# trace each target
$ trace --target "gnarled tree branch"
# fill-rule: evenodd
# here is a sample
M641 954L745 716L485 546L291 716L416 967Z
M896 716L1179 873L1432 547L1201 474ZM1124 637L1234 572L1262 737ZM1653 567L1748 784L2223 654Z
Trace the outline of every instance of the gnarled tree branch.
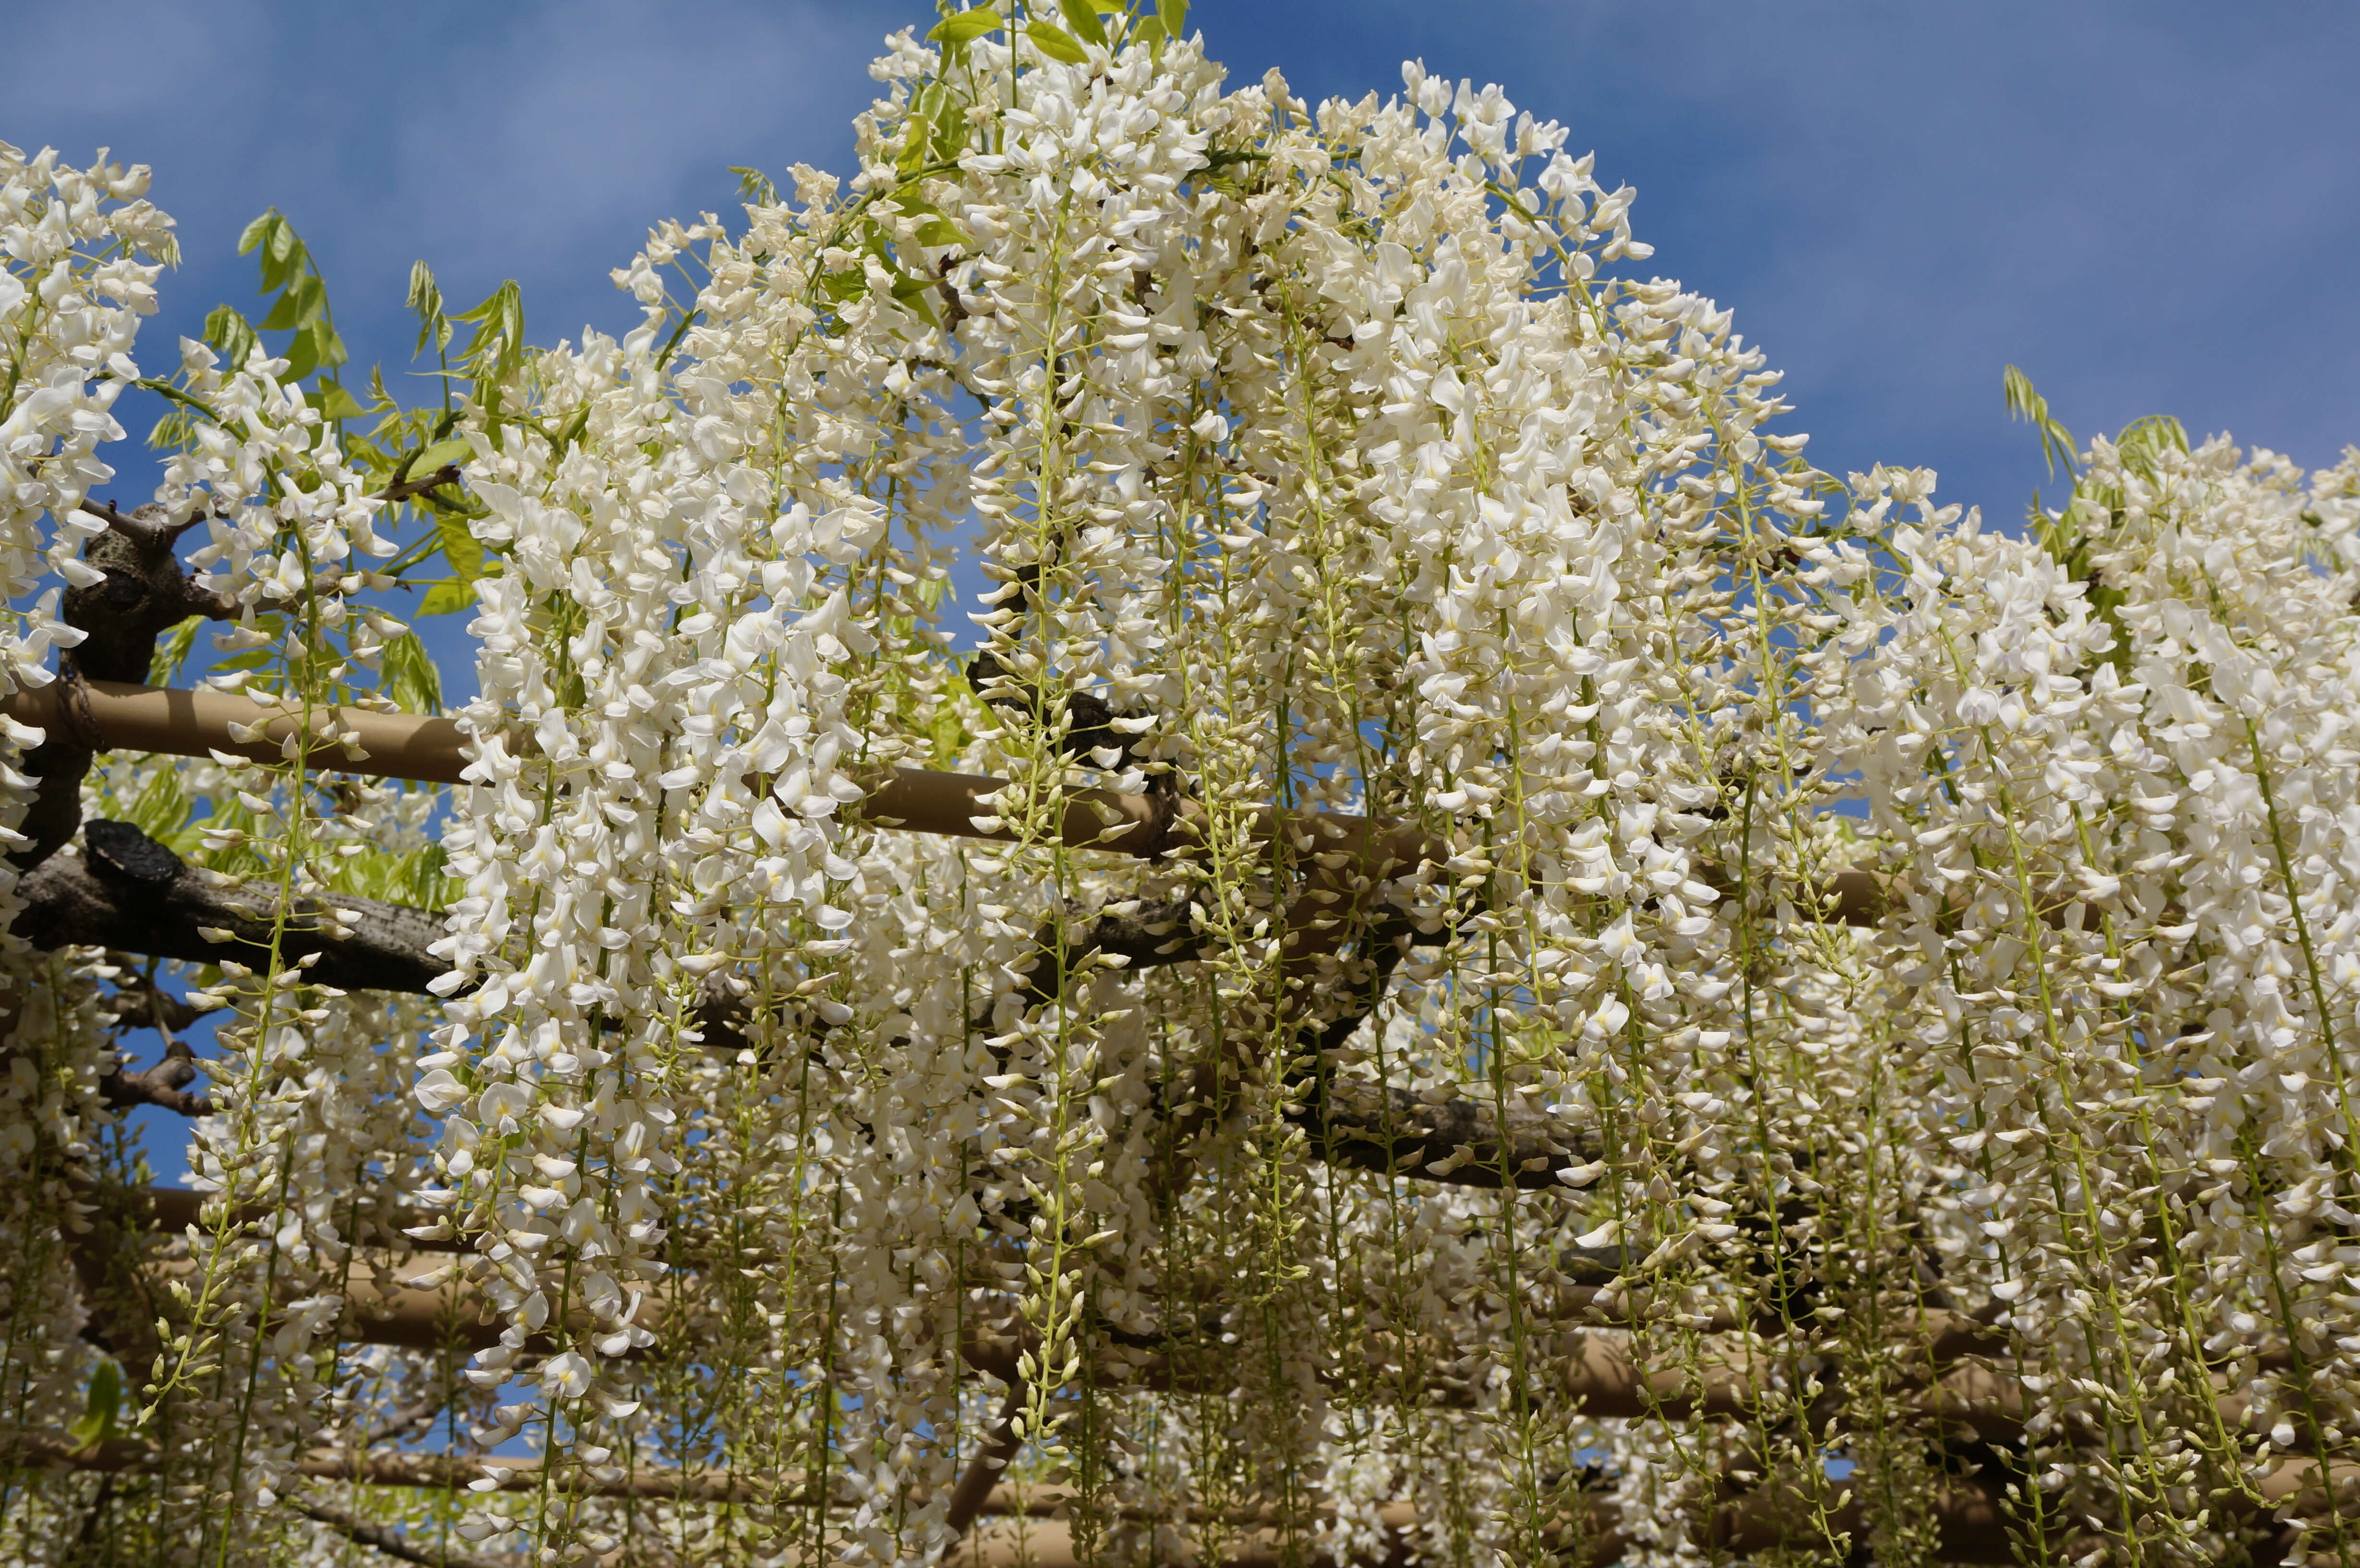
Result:
M412 1542L404 1532L361 1519L347 1511L307 1501L296 1501L289 1504L298 1512L353 1541L405 1563L418 1564L421 1568L519 1568L524 1560L514 1556L491 1557L448 1551L439 1546L431 1550Z
M132 825L100 819L85 825L83 855L53 857L19 884L27 906L18 928L36 946L98 945L197 964L251 958L272 941L272 905L259 894L217 884ZM1437 1105L1404 1090L1336 1075L1315 1104L1295 1113L1317 1157L1331 1163L1420 1179L1496 1187L1503 1159L1522 1186L1546 1190L1571 1147L1569 1129L1537 1112L1512 1111L1503 1145L1489 1109L1464 1099ZM312 981L342 989L421 994L447 967L427 951L443 933L438 912L332 893L300 906L278 938L282 965L317 954L308 972ZM1183 906L1124 905L1088 926L1076 951L1121 953L1137 968L1196 957ZM209 1108L181 1090L191 1076L169 1060L157 1070L109 1080L120 1104L150 1103L196 1115ZM742 1044L743 1010L718 996L699 1017L708 1044L728 1050Z
M219 884L134 826L98 819L84 825L82 855L53 857L24 878L18 888L27 904L16 929L35 946L99 945L191 963L249 962L270 947L278 923L274 903L260 893ZM447 967L426 951L442 933L441 917L431 911L345 895L330 894L300 903L276 935L282 965L316 956L308 972L312 981L342 989L420 993Z
M187 1085L200 1074L191 1049L177 1038L169 1041L164 1058L155 1066L137 1073L120 1063L100 1079L99 1091L109 1105L120 1110L140 1105L153 1105L186 1116L210 1116L214 1108L207 1096L189 1091Z
M83 547L83 563L103 574L95 583L70 587L61 597L60 619L83 633L82 640L61 657L60 679L52 688L62 724L45 726L46 737L25 757L23 771L40 784L18 830L30 841L9 855L21 869L38 866L71 838L80 821L80 787L96 752L109 744L79 710L82 681L137 682L148 678L157 636L195 615L221 620L237 615L235 601L191 582L174 552L176 541L193 521L171 524L163 507L150 504L126 515L110 506L85 502L82 509L110 525Z

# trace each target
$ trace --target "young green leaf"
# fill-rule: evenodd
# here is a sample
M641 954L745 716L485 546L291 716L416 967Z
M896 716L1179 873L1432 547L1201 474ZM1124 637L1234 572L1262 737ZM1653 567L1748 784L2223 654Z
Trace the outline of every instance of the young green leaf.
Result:
M241 234L236 249L240 256L260 250L261 292L272 292L284 287L300 271L305 250L288 220L274 207L252 221Z
M1108 46L1108 36L1090 0L1059 0L1059 8L1073 34L1081 40L1103 48Z
M92 1376L83 1415L68 1429L79 1447L94 1448L115 1432L117 1417L120 1410L122 1387L119 1369L112 1359L101 1360Z
M453 330L445 315L439 287L427 263L421 259L413 263L409 288L408 306L420 318L421 327L414 353L422 354L431 344L439 352L448 347Z
M506 379L522 362L526 348L520 289L514 279L506 280L474 309L452 318L453 321L472 324L475 330L462 354L461 364L478 385L478 401L486 401L491 384Z
M382 366L372 365L369 376L367 412L385 413L390 417L386 424L379 425L380 431L388 428L399 416L396 403L384 383Z
M473 447L466 440L453 439L429 445L412 463L410 471L411 477L421 477L448 464L464 464L474 458Z
M461 584L470 583L484 575L485 552L481 542L475 539L464 517L445 514L436 517L435 526L441 552Z
M379 657L382 691L403 712L438 715L442 710L442 689L437 667L414 632L404 631L388 641Z
M741 200L749 204L763 206L775 205L779 199L775 183L759 169L741 166L729 166L727 171L738 176Z
M1051 58L1066 63L1078 64L1087 61L1087 54L1072 37L1052 24L1038 19L1027 24L1026 33L1042 53Z
M415 613L421 618L442 615L474 609L477 603L477 596L471 583L442 582L432 584Z
M291 331L295 336L282 356L288 361L287 378L296 381L346 362L346 351L333 326L323 279L290 223L274 208L252 222L240 236L239 254L259 253L262 293L279 295L258 327L260 331Z
M213 672L261 670L276 662L276 655L271 649L262 648L244 651L215 660L210 668Z
M324 289L319 279L310 277L298 277L281 293L257 326L263 331L284 331L307 326L323 302Z
M938 23L926 36L931 40L951 45L963 45L1002 27L1004 20L993 6L985 5L963 11Z
M402 857L397 877L387 890L402 901L416 907L439 909L455 901L461 891L446 872L447 856L442 844L430 843Z
M2157 460L2164 450L2171 447L2184 453L2190 450L2185 429L2176 418L2167 415L2149 415L2134 420L2117 435L2115 441L2125 466L2152 483L2158 479Z
M945 96L941 83L929 83L919 88L912 97L908 111L908 127L897 165L898 173L906 178L924 166L933 133L933 116Z
M892 296L898 303L922 316L931 324L940 325L934 308L934 285L923 279L903 276L898 278L891 289Z
M114 810L146 834L180 851L194 836L188 833L191 807L184 788L181 768L169 765L155 766L136 800L127 802L116 801Z
M259 344L258 335L250 322L234 308L224 304L215 308L205 319L203 334L207 342L217 351L225 365L232 370L243 368Z
M2060 463L2070 474L2076 467L2078 449L2067 429L2051 417L2044 397L2038 394L2026 373L2011 364L2004 369L2004 393L2008 412L2015 418L2033 424L2041 436L2043 450L2052 476Z
M153 653L147 683L153 686L167 686L174 684L177 674L193 648L199 633L205 624L201 618L193 616L181 622L158 641Z
M1156 17L1167 38L1176 40L1184 37L1188 6L1187 0L1156 0Z
M306 395L306 401L327 420L363 418L366 409L337 381L322 376L314 391Z
M933 137L928 149L929 162L938 166L955 165L967 142L970 129L965 106L961 101L954 99L947 102L935 116Z

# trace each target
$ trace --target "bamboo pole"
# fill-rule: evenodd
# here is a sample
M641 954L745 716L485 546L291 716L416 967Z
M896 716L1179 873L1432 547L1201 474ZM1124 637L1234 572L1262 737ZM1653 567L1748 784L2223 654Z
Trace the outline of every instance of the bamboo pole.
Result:
M71 737L98 750L131 750L202 757L218 753L266 763L284 762L293 751L315 767L428 782L457 783L466 761L464 731L453 720L348 706L306 710L208 689L166 689L99 680L59 681L0 697L0 713L56 737Z
M130 750L193 757L224 755L273 763L299 755L313 767L382 778L456 785L469 763L470 739L456 721L349 706L304 711L272 701L208 690L166 689L104 681L57 681L0 697L0 713L51 734L62 731L96 749ZM880 827L1005 842L1013 839L989 800L1007 781L992 778L900 768L875 783L861 804L861 819ZM1185 848L1197 842L1203 808L1193 801L1100 789L1067 790L1062 836L1065 845L1150 856ZM1381 877L1448 853L1418 828L1396 827L1377 837L1364 819L1342 813L1306 813L1290 820L1273 807L1259 810L1255 837L1267 844L1287 824L1303 830L1294 846L1300 854L1349 854L1361 876ZM1873 924L1886 900L1883 882L1863 870L1830 876L1820 893L1826 917L1841 923Z
M444 1491L475 1488L505 1493L537 1493L545 1486L567 1495L672 1503L808 1508L814 1501L799 1476L776 1486L738 1471L583 1465L552 1473L535 1460L447 1454L314 1450L296 1461L297 1471L317 1481ZM975 1510L993 1522L978 1526L945 1561L960 1568L1085 1568L1076 1552L1069 1516L1075 1497L1062 1487L1017 1488L994 1486ZM1941 1560L1967 1563L2010 1562L2005 1508L1989 1489L1968 1484L1950 1486L1935 1505ZM1748 1552L1808 1543L1793 1520L1809 1514L1772 1493L1732 1493L1708 1517L1705 1540L1727 1552ZM154 1465L159 1451L137 1438L78 1446L45 1434L17 1433L0 1441L0 1460L22 1467L120 1474ZM1219 1561L1225 1568L1275 1568L1284 1561L1336 1562L1324 1552L1285 1553L1281 1530L1266 1508L1208 1522L1236 1530ZM1595 1498L1583 1519L1559 1519L1552 1532L1568 1545L1586 1541L1585 1563L1602 1568L1622 1555L1626 1546L1611 1504ZM1376 1520L1390 1543L1384 1557L1355 1559L1355 1563L1405 1563L1420 1517L1415 1504L1395 1500L1376 1505ZM2268 1501L2297 1500L2315 1486L2315 1466L2287 1465L2262 1485ZM1849 1486L1839 1485L1829 1500L1828 1524L1836 1530L1858 1530L1860 1508ZM1139 1522L1162 1522L1165 1516L1139 1508L1118 1508L1118 1517ZM1298 1530L1336 1518L1333 1502L1312 1508Z
M1779 1550L1808 1552L1825 1543L1821 1530L1803 1521L1815 1518L1814 1503L1762 1493L1732 1496L1707 1515L1699 1543L1724 1554L1749 1556ZM1061 1518L1038 1520L1010 1514L978 1529L946 1562L953 1568L1089 1568L1076 1548L1071 1523ZM1991 1489L1966 1482L1947 1486L1931 1509L1938 1534L1935 1561L1983 1564L2014 1563L2005 1508ZM1632 1545L1614 1506L1605 1498L1583 1498L1578 1518L1560 1518L1550 1531L1560 1548L1576 1554L1557 1561L1604 1568L1623 1559ZM1292 1563L1341 1564L1332 1552L1298 1539L1290 1544L1275 1526L1265 1525L1244 1531L1219 1560L1222 1568L1281 1568ZM1375 1511L1387 1545L1382 1554L1350 1558L1350 1568L1402 1568L1417 1558L1418 1509L1409 1502L1379 1504ZM1823 1500L1826 1532L1858 1532L1863 1521L1860 1501L1850 1484L1838 1483ZM1314 1510L1314 1517L1333 1517L1333 1506Z
M1582 1413L1594 1418L1745 1419L1754 1415L1765 1393L1761 1351L1745 1335L1708 1335L1699 1367L1651 1369L1639 1364L1627 1342L1608 1333L1568 1334L1574 1344L1561 1369L1564 1388ZM2020 1439L2034 1405L2016 1376L1971 1361L1935 1368L1939 1376L1911 1397L1928 1415L1966 1426L1986 1442L2007 1443Z
M1601 1313L1599 1288L1576 1287L1561 1291L1557 1317L1569 1344L1560 1373L1564 1391L1586 1415L1598 1418L1743 1418L1760 1399L1760 1353L1735 1318L1721 1313L1707 1327L1701 1377L1692 1381L1685 1368L1653 1370L1640 1365L1622 1333L1644 1308L1624 1297L1622 1313ZM419 1245L445 1256L407 1258L366 1247L355 1248L340 1339L413 1349L480 1349L497 1341L502 1323L449 1255L464 1243L446 1237ZM1968 1427L1988 1442L2019 1439L2033 1404L2015 1375L1985 1364L2006 1350L2005 1339L1974 1316L1937 1310L1921 1322L1931 1380L1915 1396L1928 1414ZM159 1230L177 1233L197 1223L207 1194L182 1189L148 1187L131 1195L129 1217ZM978 1329L959 1348L966 1363L1015 1387L1024 1336ZM1143 1386L1190 1384L1203 1370L1161 1353L1137 1370ZM1013 1451L1004 1443L987 1446L993 1457L962 1482L962 1500L973 1500ZM660 1290L637 1320L658 1327L665 1317ZM180 1266L169 1259L145 1266L160 1281Z
M98 748L200 757L221 754L272 764L300 757L312 767L379 778L450 784L463 783L472 741L456 721L346 706L305 712L280 703L209 690L166 689L95 680L56 682L0 697L0 713L50 734L63 733ZM1002 828L978 828L995 814L987 798L1005 781L988 778L899 768L869 792L863 811L876 824L924 833L1002 840L1015 836ZM1137 852L1150 849L1165 810L1149 796L1101 789L1069 791L1063 830L1067 845ZM1193 818L1196 809L1183 804L1173 812L1176 819Z
M1706 1335L1700 1377L1691 1379L1686 1368L1651 1369L1639 1364L1622 1331L1594 1328L1567 1332L1558 1378L1574 1407L1592 1418L1744 1419L1762 1399L1761 1354L1748 1334L1731 1332ZM353 1268L342 1289L346 1307L335 1334L340 1341L420 1350L482 1350L497 1341L504 1325L481 1292L459 1274L459 1261L448 1256L399 1257L355 1248ZM1934 1312L1926 1321L1930 1380L1911 1396L1928 1415L1966 1427L1988 1442L2018 1440L2034 1404L2015 1375L1977 1359L1996 1348L1991 1331L1970 1317ZM1156 1353L1133 1368L1131 1387L1171 1388L1221 1385L1227 1375L1196 1358ZM1015 1388L1023 1337L982 1329L970 1334L959 1351L967 1363ZM986 1446L987 1456L964 1477L959 1499L971 1503L1014 1453L1008 1419L1019 1407L1012 1402ZM659 1290L634 1320L661 1334L671 1314ZM187 1266L183 1260L148 1262L144 1270L160 1285ZM585 1314L576 1332L592 1327ZM1435 1390L1448 1403L1448 1388ZM95 1237L75 1238L86 1248Z
M769 1479L733 1470L583 1465L551 1473L538 1460L439 1453L313 1450L295 1462L300 1473L317 1481L448 1491L468 1488L533 1494L547 1486L571 1495L672 1503L808 1508L815 1501L799 1475ZM1018 1487L994 1486L975 1511L994 1523L978 1526L946 1561L959 1568L1081 1568L1068 1519L1075 1497L1063 1486ZM1722 1498L1704 1519L1699 1543L1734 1555L1810 1546L1819 1532L1805 1525L1822 1505L1829 1531L1857 1533L1865 1523L1858 1494L1849 1483L1836 1483L1818 1500L1725 1483ZM1945 1486L1931 1509L1938 1534L1934 1559L1961 1564L2014 1562L2005 1504L1994 1486L1958 1480ZM2232 1508L2232 1517L2295 1524L2318 1521L2350 1505L2336 1498L2360 1474L2360 1465L2303 1458L2281 1463L2255 1480L2256 1502ZM118 1437L80 1446L56 1435L20 1432L0 1435L0 1465L20 1469L121 1473L152 1466L160 1454L144 1439ZM1584 1562L1601 1568L1622 1556L1629 1544L1610 1502L1590 1497L1586 1518L1559 1519L1552 1531L1568 1547L1586 1541ZM1221 1562L1225 1568L1275 1568L1282 1559L1277 1522L1265 1508L1213 1521L1243 1530ZM1361 1563L1407 1562L1420 1515L1412 1502L1378 1504L1376 1520L1391 1542L1387 1556ZM1164 1516L1139 1508L1118 1508L1125 1520L1156 1522ZM1312 1508L1306 1524L1331 1520L1336 1505L1325 1502Z

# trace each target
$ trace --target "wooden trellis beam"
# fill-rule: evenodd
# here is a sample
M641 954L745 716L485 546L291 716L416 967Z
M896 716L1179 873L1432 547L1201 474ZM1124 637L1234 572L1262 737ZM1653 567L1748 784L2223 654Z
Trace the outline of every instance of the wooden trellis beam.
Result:
M815 1502L797 1477L781 1486L737 1471L606 1465L549 1474L535 1461L430 1453L359 1454L322 1450L300 1456L296 1470L314 1480L446 1491L488 1483L492 1492L534 1493L548 1486L569 1495L656 1502L809 1508ZM1063 1486L1017 1487L995 1485L975 1510L987 1519L947 1561L960 1568L1082 1568L1068 1519L1076 1498ZM1705 1539L1727 1552L1746 1552L1806 1541L1810 1506L1798 1497L1732 1489L1707 1517ZM2005 1517L1998 1497L1988 1486L1964 1482L1948 1486L1934 1507L1940 1560L1964 1563L2011 1563ZM5 1460L27 1467L122 1473L153 1466L160 1457L152 1446L133 1438L78 1448L49 1436L23 1432L5 1442ZM1281 1528L1267 1508L1194 1524L1212 1527L1226 1544L1221 1568L1277 1568L1283 1561ZM1562 1547L1584 1546L1579 1561L1601 1568L1616 1561L1628 1547L1612 1506L1603 1498L1585 1498L1579 1516L1555 1519L1548 1532ZM1354 1568L1404 1562L1420 1513L1413 1502L1393 1501L1376 1505L1373 1519L1389 1542L1385 1555L1353 1559ZM1831 1528L1858 1530L1860 1506L1850 1486L1836 1483L1823 1500ZM2311 1479L2311 1466L2286 1466L2290 1475L2268 1491L2291 1498ZM1116 1516L1139 1522L1159 1519L1153 1511L1118 1507ZM1315 1505L1304 1526L1333 1519L1336 1506ZM1333 1563L1335 1558L1314 1552L1295 1559Z
M466 734L455 721L354 706L307 708L204 689L164 689L115 681L61 680L0 698L0 713L52 735L66 734L93 750L129 750L192 757L223 754L273 764L299 755L314 768L389 779L456 785L468 763ZM1000 814L989 800L1007 781L992 778L901 768L877 782L859 807L862 819L873 824L930 833L1008 841L1017 836L1000 826L978 827ZM1062 840L1068 845L1148 856L1183 849L1196 841L1204 810L1196 801L1103 789L1067 790ZM1420 828L1402 825L1373 833L1365 819L1342 813L1305 813L1289 820L1268 806L1260 810L1257 833L1267 842L1284 823L1308 834L1296 846L1306 852L1352 854L1369 877L1385 876L1442 853ZM1848 923L1873 923L1885 898L1882 881L1865 871L1844 871L1829 877L1821 897L1829 919Z
M1761 1354L1747 1335L1735 1330L1707 1335L1700 1371L1644 1367L1618 1331L1573 1328L1587 1304L1570 1301L1556 1377L1577 1409L1592 1418L1745 1419L1759 1408L1766 1386ZM336 1336L344 1342L384 1345L416 1350L478 1351L497 1342L503 1324L483 1294L458 1275L458 1262L447 1255L406 1258L357 1250L342 1290L347 1307ZM1924 1319L1927 1379L1909 1398L1930 1417L1970 1429L1985 1441L2007 1443L2020 1438L2032 1404L2015 1375L1983 1364L2005 1345L1974 1318L1933 1312ZM1229 1373L1184 1350L1155 1350L1131 1372L1139 1388L1196 1387L1220 1383ZM985 1325L975 1328L960 1349L967 1363L1015 1388L1023 1335ZM157 1221L193 1222L201 1194L185 1193L151 1203ZM1004 1443L995 1463L966 1478L960 1501L971 1508L1014 1447ZM660 1289L634 1317L661 1334L671 1314ZM97 1227L74 1241L94 1281L106 1261L94 1254L103 1234ZM166 1261L144 1265L143 1272L158 1284L184 1265ZM1444 1404L1456 1403L1451 1388L1437 1383L1428 1394ZM112 1346L122 1356L145 1347Z
M487 1483L492 1491L532 1493L548 1486L574 1495L657 1502L810 1508L816 1502L799 1476L763 1478L737 1470L586 1465L551 1475L537 1461L449 1454L314 1450L295 1462L300 1474L324 1482L450 1491ZM1841 1481L1815 1499L1780 1489L1729 1484L1703 1519L1698 1543L1737 1555L1810 1543L1815 1515L1833 1530L1856 1532L1865 1525L1858 1492ZM961 1568L1081 1568L1068 1519L1076 1498L1061 1486L1018 1487L993 1486L975 1511L986 1519L949 1561ZM2303 1522L2316 1526L2351 1505L2343 1501L2360 1466L2293 1457L2255 1478L2253 1499L2234 1504L2230 1518L2278 1534L2283 1546ZM1960 1479L1944 1485L1930 1511L1938 1534L1933 1559L1960 1564L2015 1562L2004 1498L1991 1479ZM114 1438L81 1446L49 1433L0 1433L0 1465L12 1469L120 1473L153 1467L161 1455L142 1438ZM1617 1560L1630 1545L1614 1508L1604 1497L1589 1497L1584 1511L1552 1521L1550 1534L1563 1548L1584 1547L1579 1560L1601 1568ZM1277 1521L1265 1509L1218 1520L1233 1531L1222 1568L1275 1568L1280 1560ZM1414 1503L1395 1501L1377 1505L1374 1519L1390 1543L1386 1555L1356 1560L1355 1567L1403 1562L1420 1517ZM1120 1507L1122 1519L1153 1519L1153 1512ZM1334 1504L1314 1507L1312 1522L1334 1517Z

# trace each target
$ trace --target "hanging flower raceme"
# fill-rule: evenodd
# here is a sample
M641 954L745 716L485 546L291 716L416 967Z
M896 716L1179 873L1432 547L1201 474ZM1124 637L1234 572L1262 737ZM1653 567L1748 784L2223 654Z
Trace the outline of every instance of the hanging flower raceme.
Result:
M469 889L452 924L453 1025L420 1090L509 1329L472 1374L486 1387L538 1367L505 1427L609 1454L633 1414L669 1193L688 1191L705 1147L792 1152L764 1244L826 1279L825 1325L788 1289L763 1353L808 1370L774 1391L816 1466L850 1471L844 1550L880 1557L933 1550L960 1414L949 1376L970 1318L1016 1335L1011 1434L1070 1457L1087 1494L1138 1495L1118 1341L1225 1323L1273 1422L1210 1443L1199 1465L1324 1484L1330 1349L1426 1335L1489 1361L1510 1390L1487 1419L1524 1519L1558 1507L1547 1453L1579 1418L1550 1384L1541 1301L1525 1283L1446 1307L1389 1181L1373 1205L1321 1188L1305 1157L1335 1149L1333 1077L1553 1127L1464 1213L1485 1270L1568 1247L1652 1250L1672 1290L1706 1290L1713 1255L1747 1256L1729 1212L1776 1213L1786 1180L1747 1104L1787 1094L1743 1048L1743 980L1830 853L1822 834L1770 827L1738 844L1734 794L1764 822L1789 822L1814 799L1782 673L1817 604L1796 566L1860 568L1795 535L1821 510L1806 476L1752 432L1779 408L1725 313L1670 285L1601 283L1599 265L1644 251L1557 129L1410 70L1408 101L1309 109L1277 78L1230 93L1190 43L1090 41L1079 60L971 35L943 56L904 41L882 62L853 195L800 171L797 203L750 207L747 238L669 228L618 278L650 312L631 338L541 356L477 417L478 538L508 562L483 589L477 762L450 842ZM951 859L839 820L938 723L929 749L1005 779L978 824L1014 844ZM1089 774L1153 800L1173 861L1143 869L1076 846L1070 813ZM969 700L945 681L941 559L971 506L989 578ZM1194 964L1121 985L1095 952L1095 921L1153 903ZM722 1018L756 1083L782 1050L797 1060L792 1115L712 1087ZM1376 816L1407 860L1355 862L1313 823L1334 811ZM1829 958L1788 954L1785 988L1808 991ZM1437 1150L1423 1176L1511 1158ZM1564 1168L1580 1196L1516 1196ZM818 1386L858 1391L857 1414L812 1404ZM694 260L694 294L672 299L663 270Z
M131 356L140 317L155 310L155 280L174 253L170 221L144 200L149 171L106 161L76 169L48 148L32 157L0 142L0 561L7 608L0 616L0 696L51 683L50 651L73 647L83 635L60 618L62 591L97 580L77 552L108 525L81 506L114 473L99 452L124 433L113 415L119 395L139 373ZM86 949L36 953L11 926L22 902L16 885L32 840L21 829L45 774L60 768L62 738L5 716L0 724L0 1244L12 1260L0 1297L0 1420L11 1432L42 1427L56 1410L79 1405L98 1359L79 1337L93 1306L76 1301L74 1233L88 1229L87 1190L70 1179L97 1160L106 1116L96 1092L107 1062L97 982L104 956Z
M1939 1248L1964 1288L1990 1293L2024 1367L2041 1484L2025 1496L2034 1534L2060 1540L2074 1516L2141 1518L2153 1552L2208 1561L2223 1547L2207 1499L2273 1471L2275 1453L2335 1451L2350 1378L2320 1326L2340 1312L2326 1259L2348 1196L2345 1002L2333 978L2344 923L2324 899L2349 876L2334 707L2350 677L2348 465L2310 482L2267 453L2248 464L2223 441L2191 452L2167 420L2094 445L2069 505L2019 539L1944 517L1893 530L1897 581L1865 622L1880 630L1876 658L1828 667L1819 709L1849 764L1862 769L1896 890L1894 999L1918 1014L1916 1075L1952 1155ZM1877 474L1863 493L1868 516L1925 495L1928 476Z

